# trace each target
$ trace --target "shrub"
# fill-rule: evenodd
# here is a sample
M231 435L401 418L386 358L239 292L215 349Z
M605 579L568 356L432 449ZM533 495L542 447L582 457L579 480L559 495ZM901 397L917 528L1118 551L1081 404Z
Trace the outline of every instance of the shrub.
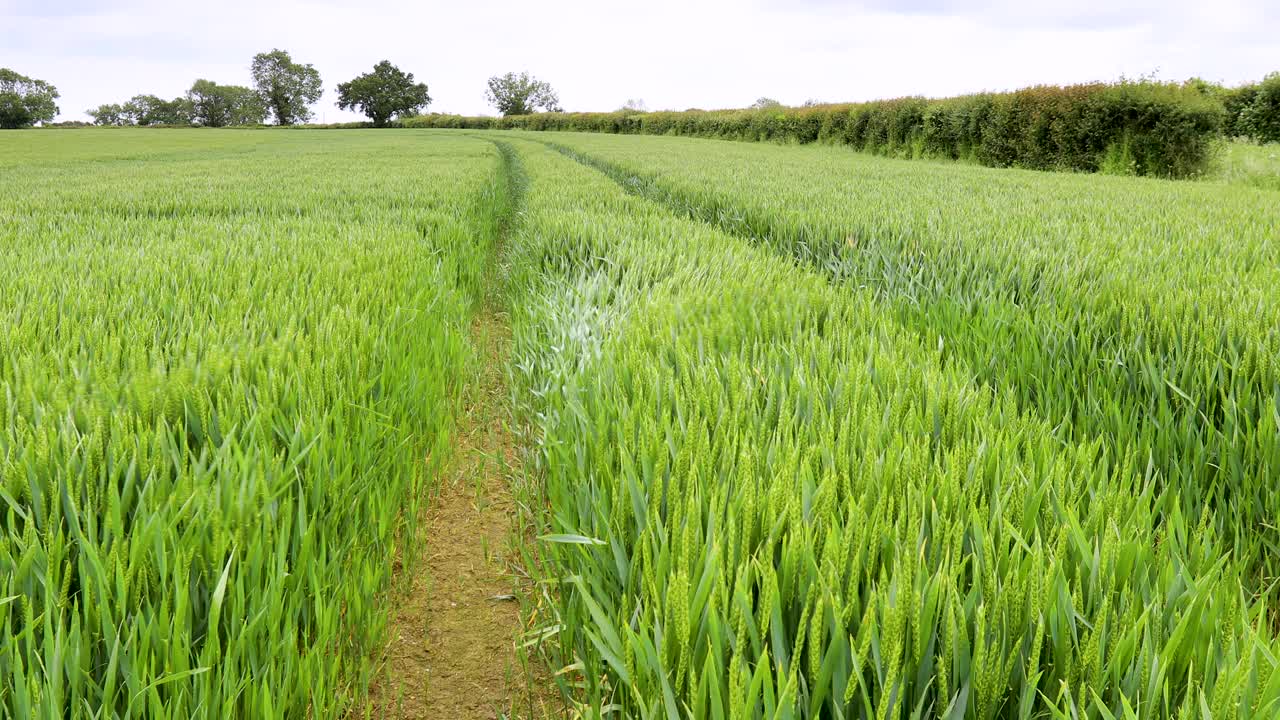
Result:
M1249 137L1250 135L1244 116L1245 111L1251 106L1258 92L1260 86L1256 83L1226 90L1221 98L1225 110L1224 133L1230 137Z
M1238 123L1242 133L1261 143L1280 142L1280 71L1269 75L1255 87L1248 104L1240 110Z
M1189 84L1123 81L1066 86L1039 86L1006 93L983 93L939 100L911 97L855 104L814 105L798 108L771 106L743 110L582 113L545 113L497 118L470 118L436 115L405 119L405 127L454 127L677 135L756 141L844 144L874 153L904 157L930 157L973 160L991 166L1095 172L1103 169L1177 178L1203 173L1210 159L1210 145L1224 125L1224 101ZM1280 104L1280 77L1272 94L1271 109ZM1270 119L1274 128L1277 112L1263 108L1257 117Z

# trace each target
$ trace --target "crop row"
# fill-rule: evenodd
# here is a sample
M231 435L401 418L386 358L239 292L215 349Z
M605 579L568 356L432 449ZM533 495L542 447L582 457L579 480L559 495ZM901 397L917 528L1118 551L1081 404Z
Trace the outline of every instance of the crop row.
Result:
M24 137L31 163L0 171L0 287L0 517L0 717L335 717L364 692L386 623L386 592L400 539L411 536L419 500L449 446L449 432L470 355L464 328L494 229L498 160L490 143L470 139L364 135L334 143L230 133L214 138L175 133L167 136Z
M1247 189L1028 173L1002 174L975 168L911 166L844 153L626 138L603 142L587 136L558 136L620 179L678 209L796 259L841 284L872 288L925 342L938 342L966 374L1017 399L1021 407L1053 424L1064 441L1102 440L1117 454L1131 453L1148 461L1158 477L1182 494L1185 507L1234 539L1236 556L1257 571L1250 589L1264 588L1280 574L1278 563L1280 488L1268 480L1280 472L1280 249L1280 215L1266 193Z
M886 237L843 226L840 241L858 260L815 245L798 265L790 247L739 229L747 214L728 201L779 192L775 212L842 178L800 178L780 159L751 167L731 145L672 140L559 137L595 157L610 153L663 166L628 192L608 176L537 143L514 137L529 181L522 223L512 242L513 364L522 417L534 427L541 478L547 579L557 583L555 619L540 631L552 642L562 687L594 715L720 718L846 717L1053 718L1271 717L1280 705L1275 632L1267 591L1250 592L1259 541L1232 533L1134 444L1063 428L1074 419L1029 402L1020 365L1003 356L975 372L970 353L940 318L904 312L906 287L921 304L937 301L943 274L927 263L945 250L919 234ZM987 308L985 293L956 297L956 323L999 310L1010 323L1027 303L1046 302L1053 277L1014 282L990 256L988 286L1007 302ZM702 204L671 212L690 176L746 167L741 179L726 171L705 193L727 198L712 214ZM946 222L921 201L894 214L922 230ZM1033 200L1011 192L978 197L1014 213ZM849 281L866 269L905 276L897 286ZM664 204L642 197L646 181L664 189ZM761 179L775 173L793 182L785 193ZM977 266L955 265L954 274L978 278ZM894 170L867 168L879 184Z

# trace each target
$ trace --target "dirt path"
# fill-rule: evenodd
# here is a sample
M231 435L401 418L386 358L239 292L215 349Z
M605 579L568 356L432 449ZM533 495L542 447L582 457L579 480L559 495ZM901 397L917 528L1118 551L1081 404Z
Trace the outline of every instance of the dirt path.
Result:
M513 571L521 560L516 544L532 540L516 533L517 506L511 491L512 472L519 466L518 440L507 424L513 416L506 380L511 330L495 284L500 273L490 271L470 331L477 371L463 390L463 406L454 431L454 453L442 477L438 495L428 503L419 520L417 536L405 551L418 553L412 577L401 578L401 590L393 593L384 668L370 690L371 717L384 718L510 719L562 717L562 707L544 668L527 666L515 647L522 634L519 597L530 589ZM500 262L524 195L523 176L515 150L498 142L508 200L494 250L495 265Z
M397 598L389 631L386 671L372 694L375 718L504 718L529 716L528 672L520 666L514 647L521 630L518 601L519 581L511 573L508 552L515 506L508 484L509 470L518 462L515 439L504 424L509 412L504 372L509 330L503 317L483 307L470 328L479 366L474 382L464 391L464 408L455 431L455 453L437 496L429 503L414 547L427 553L424 569L417 570L407 594Z

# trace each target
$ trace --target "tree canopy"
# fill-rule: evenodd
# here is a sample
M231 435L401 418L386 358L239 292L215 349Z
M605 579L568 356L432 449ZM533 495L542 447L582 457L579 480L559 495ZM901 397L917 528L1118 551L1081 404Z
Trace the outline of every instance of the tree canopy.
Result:
M122 105L117 103L106 103L85 112L92 117L95 125L104 126L122 126L130 123L129 122Z
M385 59L376 64L371 72L360 75L350 81L338 85L339 100L336 106L345 110L357 109L371 119L375 127L385 127L393 117L416 113L427 106L431 101L426 83L414 83L413 73L405 73Z
M38 122L51 122L60 110L55 102L60 95L54 86L44 81L27 77L7 68L0 68L0 128L11 129L28 127Z
M144 126L161 125L185 125L191 123L191 114L190 103L183 97L166 100L152 94L140 94L133 97L122 106L122 115L127 123Z
M560 111L558 96L548 83L537 79L524 72L517 74L509 71L506 75L490 77L485 99L505 116L531 114L541 109L553 112Z
M251 71L255 87L275 121L278 125L290 125L307 121L313 116L308 106L318 100L323 93L320 74L312 65L295 63L287 51L274 49L270 52L255 55L252 62Z
M252 89L244 86L222 85L200 78L193 85L186 97L191 109L191 121L197 124L209 127L221 127L231 125L261 124L267 115L267 110L260 96Z

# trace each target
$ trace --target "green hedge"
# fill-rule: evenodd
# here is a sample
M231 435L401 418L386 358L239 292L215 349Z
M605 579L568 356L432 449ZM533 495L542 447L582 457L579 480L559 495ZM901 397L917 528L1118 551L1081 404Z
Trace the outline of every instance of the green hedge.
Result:
M758 141L846 144L869 152L904 157L934 157L972 160L984 165L1181 177L1194 176L1206 170L1213 140L1221 133L1225 114L1221 102L1173 83L1127 82L1058 87L1041 86L1005 93L985 93L939 100L914 97L864 103L776 109L632 113L547 113L496 118L435 115L404 119L404 127L549 130L684 135Z
M1227 113L1226 130L1229 135L1248 138L1260 143L1280 142L1280 72L1270 74L1261 82L1242 86L1225 91L1222 100Z

